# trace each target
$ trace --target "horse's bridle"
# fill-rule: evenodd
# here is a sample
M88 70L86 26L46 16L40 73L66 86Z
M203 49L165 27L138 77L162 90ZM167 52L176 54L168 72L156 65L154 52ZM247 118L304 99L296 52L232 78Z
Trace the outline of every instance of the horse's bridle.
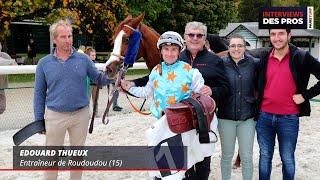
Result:
M117 57L120 59L120 62L124 62L123 61L125 57L120 54L112 53L110 54ZM128 28L133 31L141 30L140 29L140 23L139 26L138 25L137 29L135 29L131 26L126 24L124 25L123 26Z
M119 54L113 53L112 51L111 55L118 57L119 59L123 61L125 57Z
M132 30L132 31L136 31L137 30L132 27L132 26L125 24L126 25L122 25L124 26ZM137 29L139 29L140 26L139 25Z
M118 72L114 87L110 94L109 85L108 88L108 95L107 106L102 117L102 123L106 125L107 124L109 123L108 115L111 105L115 99L116 98L115 94L118 90L119 92L119 87L121 88L120 82L124 77L130 65L124 63L124 61L125 57L120 54L111 53L111 55L118 57L120 59L121 65L117 68ZM93 129L94 119L96 111L97 98L97 94L95 100L94 98L93 112L89 129L89 133L92 133ZM145 103L146 99L144 101L140 109L140 110L135 107L130 100L127 95L127 94L131 95L131 94L125 91L126 92L126 96L130 104L134 110L141 114L147 115L151 114L149 113L143 112L141 111ZM128 25L123 25L126 27L134 31L138 31L132 27ZM109 94L113 95L112 96L111 99L109 99ZM96 93L99 93L97 90ZM108 118L107 119L107 120L104 119Z

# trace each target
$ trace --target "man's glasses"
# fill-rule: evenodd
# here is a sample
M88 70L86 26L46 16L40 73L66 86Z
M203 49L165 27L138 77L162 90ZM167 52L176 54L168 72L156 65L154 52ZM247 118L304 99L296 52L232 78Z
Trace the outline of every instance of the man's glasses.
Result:
M230 47L228 48L233 49L238 48L239 49L245 47L245 45L241 44L232 44L228 46Z
M199 39L205 36L204 34L200 34L188 33L190 34L185 34L189 36L189 38L192 38L197 37Z

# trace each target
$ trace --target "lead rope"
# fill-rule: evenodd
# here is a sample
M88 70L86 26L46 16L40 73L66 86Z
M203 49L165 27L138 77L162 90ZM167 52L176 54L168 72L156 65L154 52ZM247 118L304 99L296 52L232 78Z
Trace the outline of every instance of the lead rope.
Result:
M109 121L108 116L109 110L113 101L114 101L116 96L115 97L115 93L112 93L117 91L112 91L111 94L112 94L112 98L110 100L110 89L108 86L108 94L107 105L102 118L102 123L106 125L110 122Z
M96 85L97 87L96 92L92 92L95 93L95 96L93 104L93 111L90 124L89 129L89 131L90 135L93 131L94 121L96 115L98 99L99 89L100 89L98 85Z
M126 93L126 97L128 100L131 106L134 110L140 114L145 115L150 115L151 113L147 111L142 111L144 105L146 101L146 99L144 99L144 100L140 109L140 110L136 107L135 107L131 101L128 96L128 93Z
M119 87L120 87L121 80L124 76L127 71L127 70L129 67L129 65L122 65L118 73L118 75L115 82L115 87L112 89L111 94L111 100L109 95L110 93L110 88L108 88L108 98L107 105L102 118L102 123L106 125L109 123L108 115L109 111L110 108L112 104L115 100L116 98L115 94L119 91Z

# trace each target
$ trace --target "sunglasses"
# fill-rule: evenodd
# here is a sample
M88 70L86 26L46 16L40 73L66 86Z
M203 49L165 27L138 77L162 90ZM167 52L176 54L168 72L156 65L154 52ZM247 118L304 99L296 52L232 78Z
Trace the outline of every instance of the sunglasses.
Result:
M200 34L199 34L190 33L185 35L188 35L189 38L192 38L197 37L199 39L205 36L204 34Z
M236 48L242 48L246 46L242 44L232 44L228 46L230 47L229 48L235 49Z

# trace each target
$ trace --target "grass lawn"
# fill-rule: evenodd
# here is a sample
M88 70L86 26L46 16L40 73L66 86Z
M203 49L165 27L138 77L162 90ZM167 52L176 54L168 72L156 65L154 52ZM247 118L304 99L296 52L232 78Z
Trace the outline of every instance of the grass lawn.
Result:
M8 75L9 77L9 82L33 82L35 80L34 75L35 74L12 74ZM134 70L128 70L127 74L125 75L137 75L141 76L146 75L150 72L146 69L136 69Z
M129 69L126 74L127 75L148 75L149 74L149 70L147 69L133 69L131 70Z
M32 62L28 61L28 57L26 53L20 53L16 55L19 55L24 58L24 64L27 65L31 65L31 63ZM36 62L37 62L43 57L47 55L48 54L42 53L37 53L35 60L36 58Z
M9 82L33 82L35 80L34 75L35 74L10 74L9 76L8 74Z
M10 74L9 77L9 81L12 82L33 82L35 80L34 75L35 74ZM131 70L129 69L127 73L127 75L138 75L140 76L149 74L149 73L148 69L139 69ZM42 54L38 53L36 57L36 62L37 62L43 57L47 55L48 54ZM31 64L31 63L27 61L27 54L25 53L23 54L17 54L19 55L25 58L25 64Z

